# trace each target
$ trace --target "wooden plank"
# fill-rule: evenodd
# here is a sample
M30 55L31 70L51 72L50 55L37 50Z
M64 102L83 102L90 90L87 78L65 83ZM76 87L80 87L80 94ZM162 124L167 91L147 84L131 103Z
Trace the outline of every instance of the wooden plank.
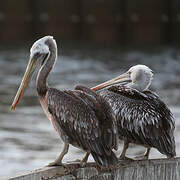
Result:
M143 179L150 180L166 180L164 179L173 180L180 180L180 158L176 158L174 159L157 159L137 161L120 161L118 165L110 170L108 169L102 169L98 168L94 163L87 163L86 167L82 168L77 164L68 164L69 168L69 172L62 167L47 167L29 172L17 176L4 178L2 180L41 180L45 179L52 180L70 180L79 179L104 180L104 179L108 180L112 180L112 178L115 180L145 180Z
M64 168L62 167L46 167L32 171L28 171L20 175L17 175L13 177L5 177L1 179L3 180L40 180L44 178L44 179L46 178L53 177L59 175L64 175L65 173Z

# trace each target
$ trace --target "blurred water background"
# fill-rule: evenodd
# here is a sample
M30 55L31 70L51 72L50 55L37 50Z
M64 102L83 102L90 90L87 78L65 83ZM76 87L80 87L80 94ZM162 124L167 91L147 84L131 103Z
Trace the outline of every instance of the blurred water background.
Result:
M42 167L53 161L59 154L63 144L51 125L49 121L45 116L42 110L37 97L35 87L36 74L31 82L15 112L10 112L10 106L25 70L29 56L29 49L19 48L1 48L0 51L0 178L4 176L10 176L24 171ZM154 72L154 78L151 87L169 106L173 113L176 121L176 129L175 133L177 156L180 155L180 124L180 50L173 48L163 47L140 50L116 48L108 48L84 47L79 48L75 46L65 47L58 43L59 50L59 54L57 62L49 78L49 85L61 89L72 89L77 84L83 84L91 87L116 76L124 72L132 66L138 64L144 64L150 67ZM78 149L71 147L68 154L64 158L64 162L80 159L84 153ZM143 153L145 148L139 146L131 145L128 151L128 156L132 157ZM160 158L165 157L153 148L150 154L150 158ZM123 145L120 145L117 155L119 155ZM88 159L92 162L92 156Z

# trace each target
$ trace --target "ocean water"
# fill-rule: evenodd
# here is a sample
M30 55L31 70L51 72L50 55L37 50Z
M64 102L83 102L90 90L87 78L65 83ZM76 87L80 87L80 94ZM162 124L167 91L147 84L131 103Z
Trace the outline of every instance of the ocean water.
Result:
M53 161L60 153L63 144L51 125L49 121L44 114L38 100L35 87L36 72L34 76L15 112L10 112L10 106L16 93L18 87L25 70L29 57L29 53L27 49L19 48L14 48L9 50L5 49L0 49L0 158L0 178L6 176L11 176L23 172L27 170L31 170L42 167ZM124 72L133 65L138 64L144 64L150 67L154 72L154 78L151 87L168 105L175 117L176 125L175 135L177 156L180 156L180 68L180 50L173 48L160 48L157 50L126 50L106 48L82 48L71 48L69 49L62 49L58 57L57 62L49 78L49 85L61 89L73 89L76 84L83 84L92 87L104 81L112 78ZM69 152L64 158L64 162L71 161L82 158L84 152L71 146ZM127 153L130 158L143 153L145 148L139 146L131 145ZM156 150L152 149L150 154L150 158L163 158L165 157ZM116 155L119 155L123 145L121 143ZM88 161L93 161L91 156Z

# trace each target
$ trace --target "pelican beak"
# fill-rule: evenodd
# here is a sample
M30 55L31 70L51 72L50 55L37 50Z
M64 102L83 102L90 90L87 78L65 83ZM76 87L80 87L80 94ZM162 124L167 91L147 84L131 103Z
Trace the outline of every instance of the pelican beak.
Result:
M24 75L18 90L13 102L11 106L11 111L14 111L16 107L16 106L19 102L24 92L25 88L27 85L31 76L34 71L37 64L37 60L33 58L29 58L31 59L29 61Z
M92 88L91 89L95 91L97 91L109 86L120 83L132 80L130 78L130 74L126 72L126 73L123 74L115 78L105 82L96 86Z

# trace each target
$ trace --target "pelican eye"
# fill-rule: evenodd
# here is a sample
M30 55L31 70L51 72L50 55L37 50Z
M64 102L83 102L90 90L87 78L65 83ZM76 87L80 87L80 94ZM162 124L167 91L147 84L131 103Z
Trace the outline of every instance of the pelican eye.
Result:
M38 52L34 54L33 57L34 59L38 59L39 58L41 54Z

